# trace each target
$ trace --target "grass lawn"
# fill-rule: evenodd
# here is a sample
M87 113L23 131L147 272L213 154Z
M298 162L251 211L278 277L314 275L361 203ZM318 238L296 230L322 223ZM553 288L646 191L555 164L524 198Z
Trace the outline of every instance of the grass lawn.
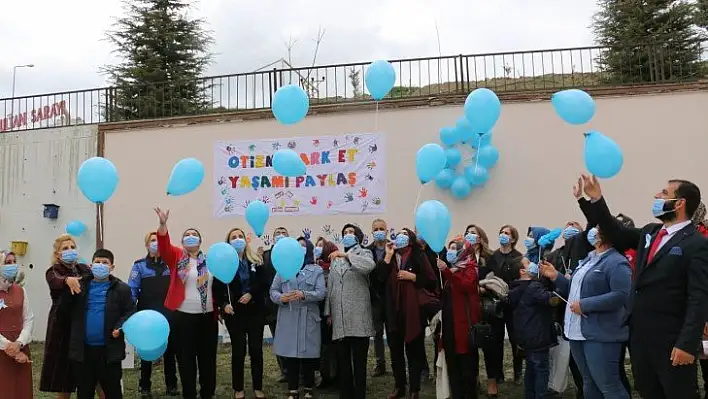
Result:
M231 349L229 344L220 344L217 361L217 398L233 398L231 387ZM286 386L277 382L279 375L278 367L269 345L264 345L265 368L264 377L264 389L269 398L285 398ZM393 387L393 379L389 367L387 376L368 379L368 397L377 399L386 397ZM35 399L49 399L55 396L37 391L41 370L43 347L42 343L33 343L32 351L35 393ZM129 370L125 370L123 375L125 392L124 397L128 399L139 398L138 390L139 368ZM522 386L516 386L509 380L500 386L499 398L524 398ZM164 393L164 380L161 365L157 365L153 370L153 396L160 399ZM433 381L424 382L421 394L421 398L435 399L435 387ZM252 391L250 387L250 370L247 357L246 364L246 392L248 399L253 397ZM320 398L338 398L337 392L326 390L317 392ZM575 398L574 389L571 378L568 389L564 395L565 398ZM504 365L507 366L506 375L508 379L512 377L511 362L507 357ZM433 359L432 345L429 341L426 346L428 350L428 359L432 366ZM374 357L372 344L369 358L370 370L374 367ZM486 378L483 363L480 361L480 376L483 382ZM635 392L634 398L640 398ZM511 353L509 348L505 354ZM487 397L480 394L481 398Z

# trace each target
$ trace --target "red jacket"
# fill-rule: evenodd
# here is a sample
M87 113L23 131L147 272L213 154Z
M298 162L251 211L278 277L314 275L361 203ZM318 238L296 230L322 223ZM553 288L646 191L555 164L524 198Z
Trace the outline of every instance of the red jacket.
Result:
M452 313L454 334L455 348L456 353L461 354L469 353L469 327L478 323L481 319L481 305L478 290L479 283L476 263L471 256L466 268L460 268L457 272L453 273L448 267L442 273L445 280L443 298L450 298L452 301ZM470 317L468 321L466 301L468 302ZM448 289L450 293L448 297L447 293Z
M173 246L168 233L161 235L157 233L158 250L163 261L168 267L170 271L170 283L164 304L167 309L175 311L180 307L185 298L185 288L183 282L178 276L177 265L179 261L188 256L184 249L179 247ZM217 306L214 302L215 317L218 317ZM212 301L215 299L212 294Z
M627 249L624 254L627 259L629 262L632 273L633 277L635 272L636 266L636 253L637 253L635 249Z

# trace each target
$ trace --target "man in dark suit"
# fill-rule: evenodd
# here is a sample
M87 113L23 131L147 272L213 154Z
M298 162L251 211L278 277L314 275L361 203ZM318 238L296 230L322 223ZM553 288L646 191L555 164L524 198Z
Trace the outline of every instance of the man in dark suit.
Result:
M701 200L699 188L693 183L683 180L670 180L667 186L654 196L653 215L661 222L649 224L641 228L628 228L620 224L611 214L603 197L600 185L595 177L583 175L582 182L585 194L591 199L593 215L603 235L611 236L618 250L623 251L630 248L636 248L637 263L628 311L631 359L636 388L644 399L696 398L697 386L696 357L701 347L701 338L704 325L708 315L708 241L696 231L691 219Z

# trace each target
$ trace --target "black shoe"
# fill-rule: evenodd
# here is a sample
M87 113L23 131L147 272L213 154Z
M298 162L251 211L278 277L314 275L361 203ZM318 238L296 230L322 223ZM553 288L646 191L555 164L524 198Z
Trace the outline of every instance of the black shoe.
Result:
M514 375L514 384L518 386L523 384L522 372L515 372Z
M549 389L546 395L546 398L549 399L562 399L562 394L560 393Z
M139 391L141 399L147 399L152 398L151 390L141 389Z
M169 396L179 396L179 390L175 387L170 387L166 389L166 395Z
M385 366L379 365L380 366L376 366L372 374L372 377L380 377L385 375L386 373Z

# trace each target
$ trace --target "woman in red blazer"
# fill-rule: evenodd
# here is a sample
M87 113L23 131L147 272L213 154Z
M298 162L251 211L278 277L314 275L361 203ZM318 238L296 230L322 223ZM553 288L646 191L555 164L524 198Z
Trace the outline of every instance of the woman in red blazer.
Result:
M178 366L182 388L182 394L185 399L208 398L214 397L216 386L216 361L218 338L218 311L212 291L213 285L213 277L206 267L206 255L201 251L202 237L197 229L188 229L181 235L181 247L172 245L166 224L169 216L169 211L164 212L159 208L154 208L160 220L157 232L158 251L170 271L170 282L165 302L165 308L174 311L173 329L170 334L176 334L178 353ZM200 392L197 392L197 375L199 375Z
M470 327L478 323L481 319L481 309L478 287L478 273L473 251L470 245L464 245L462 241L451 241L448 246L446 257L451 267L439 258L437 264L444 279L442 298L442 346L445 351L445 356L452 398L477 398L478 365L479 361L477 349L469 341L469 335Z

